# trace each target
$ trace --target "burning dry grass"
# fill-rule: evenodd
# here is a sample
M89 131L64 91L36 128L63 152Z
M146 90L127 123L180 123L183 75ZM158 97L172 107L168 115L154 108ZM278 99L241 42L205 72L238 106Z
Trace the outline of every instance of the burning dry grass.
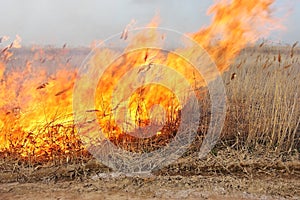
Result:
M19 56L11 48L19 48L20 38L3 49L0 54L0 145L1 159L6 163L14 162L28 166L73 164L85 162L92 157L82 145L74 124L74 112L78 109L84 113L79 114L86 116L96 113L97 119L93 118L87 122L97 121L109 139L120 148L134 152L150 152L167 144L175 136L179 121L177 117L184 108L175 101L174 108L168 111L171 95L166 95L167 89L153 84L140 89L146 94L136 93L129 107L131 119L139 124L147 125L150 120L146 110L158 103L165 108L167 115L173 119L155 136L144 139L139 139L123 134L123 129L117 126L112 112L115 108L111 103L113 89L126 72L142 66L147 66L145 70L149 70L154 61L156 65L168 66L181 73L195 91L199 88L206 89L204 81L188 62L177 54L187 58L191 61L198 62L199 44L207 51L223 76L226 87L228 108L222 136L211 154L226 160L231 158L218 153L228 149L239 152L246 152L250 155L259 155L260 159L270 155L282 160L299 155L299 122L300 118L299 99L299 59L300 53L296 43L288 48L261 43L259 46L247 48L240 53L248 44L254 44L258 38L268 35L269 31L280 26L272 14L272 5L275 0L261 0L254 3L246 0L218 1L207 11L212 17L211 24L190 35L197 44L188 45L172 52L161 51L165 38L157 29L143 30L136 35L130 36L126 29L121 38L127 41L126 56L121 56L110 65L106 63L117 55L118 50L104 49L97 51L89 63L94 67L91 72L96 72L99 66L109 65L105 72L98 82L92 110L81 104L73 103L78 97L91 98L95 93L88 87L88 83L98 79L100 77L93 77L96 73L81 77L78 73L78 63L72 65L72 59L83 56L65 46L48 54L44 48L34 48L26 52L19 49ZM211 114L209 94L200 91L202 114L196 139L183 157L188 157L198 151L206 134ZM180 99L176 91L186 91L184 84L178 84L170 93ZM205 67L208 72L207 82L214 80L219 73ZM129 51L135 48L149 46L150 43L155 49L144 48L139 51ZM149 25L154 28L159 26L155 17ZM128 91L127 84L120 84L120 91ZM79 87L81 94L73 94L74 85ZM140 110L139 98L144 100L144 107ZM56 70L46 68L50 66L57 66ZM30 51L33 56L24 55ZM166 79L171 83L176 79ZM205 64L210 61L200 60ZM78 106L73 110L72 105ZM185 132L189 132L188 126Z
M197 160L195 154L198 150L205 135L209 121L210 111L209 95L202 99L201 105L203 112L199 128L198 136L189 150L179 161L155 173L162 174L181 174L185 175L218 173L225 174L232 174L237 173L246 175L275 173L292 174L299 177L300 132L299 128L300 114L299 96L300 90L300 64L299 60L300 52L298 48L263 45L248 48L241 52L235 62L228 71L224 73L223 78L226 85L228 109L222 136L213 150L204 160ZM20 180L24 181L50 179L85 177L108 171L109 169L97 163L82 145L72 122L58 118L57 122L53 120L36 125L35 133L29 132L19 132L18 125L11 124L2 127L0 131L1 137L6 139L8 145L1 149L1 180L5 182ZM168 140L174 136L174 130L177 126L171 125L162 134L142 140L124 136L110 139L119 147L128 150L138 152L149 152L167 144ZM28 144L32 145L25 156L22 150ZM7 118L15 113L8 113Z

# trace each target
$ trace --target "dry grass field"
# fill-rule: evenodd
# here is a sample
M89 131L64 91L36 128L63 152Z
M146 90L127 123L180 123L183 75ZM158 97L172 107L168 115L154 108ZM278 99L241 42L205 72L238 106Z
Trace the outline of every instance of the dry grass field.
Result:
M0 111L0 199L141 199L286 199L300 199L300 49L296 46L286 46L262 44L242 50L230 67L222 76L226 89L227 105L226 118L221 138L216 145L204 159L197 159L197 155L209 121L210 103L208 94L202 100L201 104L203 113L200 123L198 136L185 154L174 163L158 170L153 171L151 175L137 174L120 174L114 172L94 159L82 145L80 139L70 118L69 107L60 102L60 98L69 91L54 85L62 83L55 81L62 77L54 71L45 71L47 77L52 77L53 82L48 84L41 79L34 83L35 88L21 87L27 84L20 79L26 80L34 70L34 66L39 66L39 70L52 65L62 65L74 70L78 66L77 62L83 58L87 50L54 50L50 53L46 51L30 64L33 69L29 69L26 60L35 55L29 50L18 50L11 58L6 59L2 51L1 62L7 67L0 76L1 80L0 87L2 101ZM43 93L44 97L33 99L33 102L45 100L44 107L47 113L47 104L56 101L59 106L52 109L57 110L57 116L48 121L35 122L36 118L30 113L35 113L34 108L27 107L29 100L26 95L16 95L23 92L36 92L53 83L53 87ZM129 149L134 147L149 151L153 150L162 139L167 138L167 134L152 139L149 143L137 140L126 141L125 146L121 139L111 139L122 148ZM11 106L3 102L4 98L8 99L19 98L23 98L24 106ZM19 122L27 119L36 125L34 131L26 131ZM64 81L71 80L72 74L66 73L68 77ZM19 85L13 86L17 79ZM22 78L16 77L19 72ZM53 100L49 99L52 92ZM57 109L64 106L65 110ZM13 92L12 97L7 92Z

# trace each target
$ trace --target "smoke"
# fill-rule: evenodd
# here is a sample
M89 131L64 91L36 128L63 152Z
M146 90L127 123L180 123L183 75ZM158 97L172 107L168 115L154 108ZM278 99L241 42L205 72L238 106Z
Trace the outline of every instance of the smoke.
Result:
M209 23L210 18L206 16L206 10L213 1L207 0L200 1L196 0L179 1L169 0L160 1L156 0L116 0L112 1L102 0L92 0L88 1L74 0L67 0L63 1L55 0L43 0L45 1L33 0L21 1L15 0L1 1L0 36L9 35L12 38L19 34L23 40L22 45L41 44L48 45L48 44L60 46L66 42L70 46L78 46L82 45L89 46L92 41L97 40L104 39L114 34L121 32L126 25L133 19L137 20L139 25L144 25L148 23L158 10L161 17L161 26L183 32L194 32L200 27ZM292 42L298 39L299 27L295 26L300 16L299 7L300 0L293 3L294 10L287 22L287 30L282 36L285 41ZM284 0L277 4L283 5L291 0Z

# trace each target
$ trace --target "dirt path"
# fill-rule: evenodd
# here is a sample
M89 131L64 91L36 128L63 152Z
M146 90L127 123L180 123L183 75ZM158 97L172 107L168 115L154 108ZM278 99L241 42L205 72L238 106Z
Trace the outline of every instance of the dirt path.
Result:
M294 177L286 178L266 177L262 179L256 178L246 178L230 176L192 176L188 177L180 176L168 176L140 175L128 176L117 174L100 174L91 178L82 181L78 180L72 181L47 182L21 183L6 183L0 184L0 199L36 199L75 200L84 199L82 200L95 199L163 199L252 199L300 199L300 181Z

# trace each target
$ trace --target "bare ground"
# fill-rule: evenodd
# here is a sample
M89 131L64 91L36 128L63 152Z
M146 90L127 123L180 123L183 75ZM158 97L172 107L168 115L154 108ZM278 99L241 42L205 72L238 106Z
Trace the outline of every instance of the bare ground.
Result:
M151 174L126 174L113 172L93 159L83 163L58 165L52 165L22 166L18 165L14 162L7 161L0 166L1 171L0 176L0 199L58 199L63 200L70 199L74 200L85 199L200 199L300 199L300 166L299 159L283 162L266 158L257 160L249 159L245 161L236 159L232 160L228 159L226 160L218 157L213 158L209 158L204 161L192 159L182 159L175 163Z
M0 199L57 199L65 200L70 199L74 200L85 199L271 199L300 199L300 182L298 178L292 177L279 178L277 177L262 177L250 178L230 176L169 176L141 175L127 176L120 174L111 173L109 174L100 174L85 180L60 181L56 182L52 181L48 182L47 181L30 183L21 183L17 182L0 184Z

